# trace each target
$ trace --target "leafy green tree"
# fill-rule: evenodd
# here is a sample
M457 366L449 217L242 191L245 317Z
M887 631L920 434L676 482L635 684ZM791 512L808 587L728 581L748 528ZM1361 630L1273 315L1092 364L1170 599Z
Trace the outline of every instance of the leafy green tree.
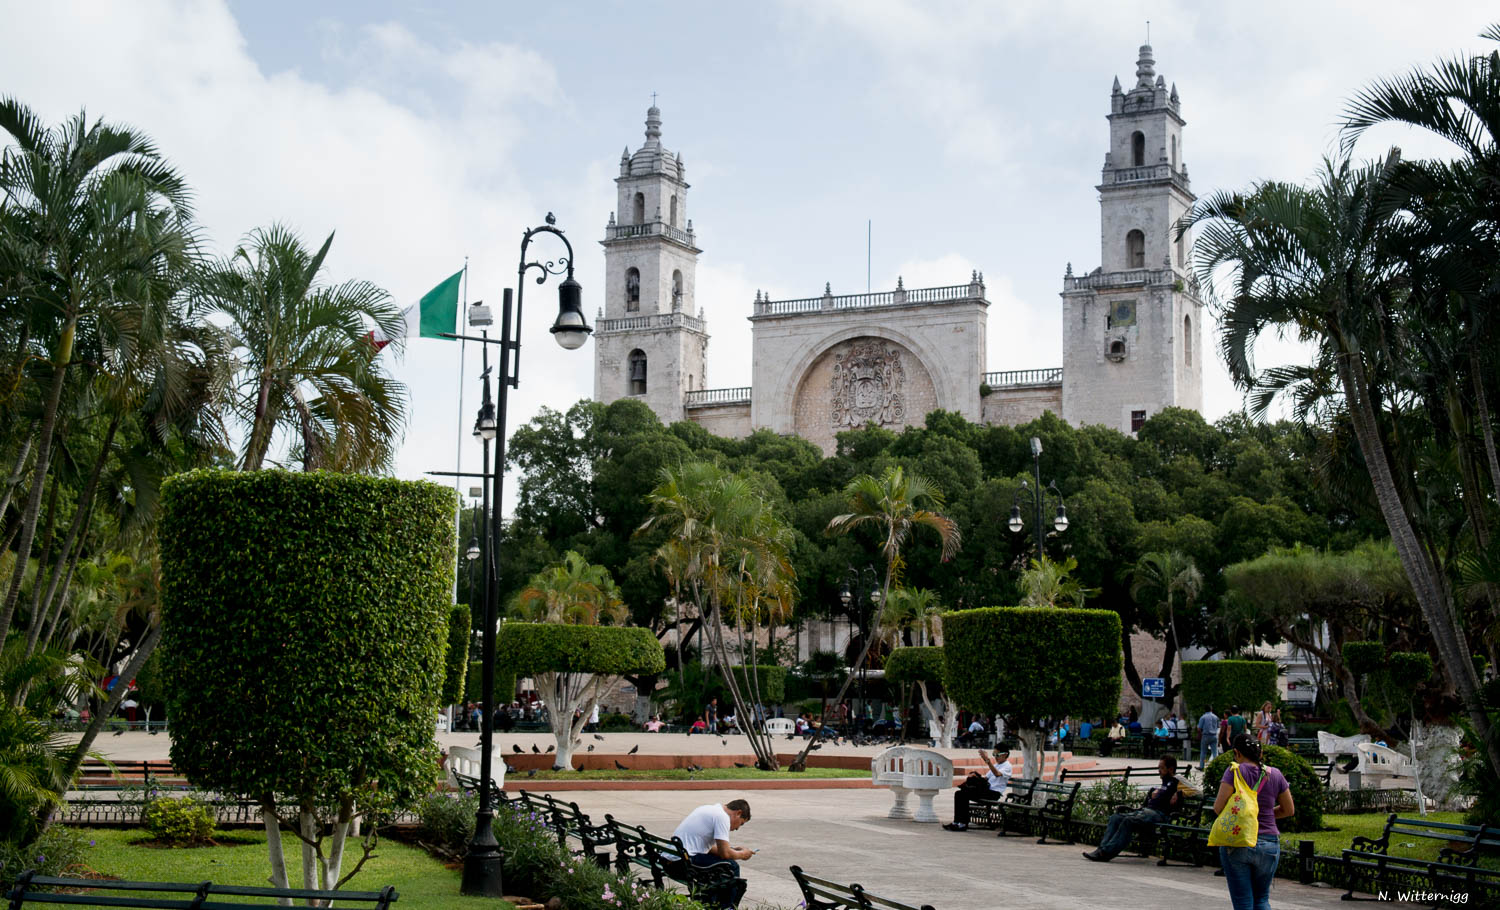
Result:
M1177 630L1177 612L1179 608L1191 612L1204 584L1203 576L1191 558L1175 551L1145 553L1134 566L1131 595L1137 602L1157 611L1163 617L1168 629L1167 665L1160 675L1167 680L1166 702L1176 703L1178 685L1172 682L1174 664L1180 664L1182 643Z
M606 620L611 624L620 624L628 616L612 578L603 566L591 564L575 551L567 551L561 562L534 576L528 585L516 594L511 601L510 611L515 618L530 622L548 622L578 625L597 625Z
M406 388L387 373L369 336L375 326L388 337L399 338L401 317L386 291L366 281L349 281L331 286L318 283L334 234L312 253L295 234L281 225L255 230L228 260L213 265L202 277L199 293L216 315L226 320L223 344L237 360L231 409L247 429L240 466L247 471L263 468L278 431L286 431L298 441L292 448L305 470L378 471L389 467L405 421Z

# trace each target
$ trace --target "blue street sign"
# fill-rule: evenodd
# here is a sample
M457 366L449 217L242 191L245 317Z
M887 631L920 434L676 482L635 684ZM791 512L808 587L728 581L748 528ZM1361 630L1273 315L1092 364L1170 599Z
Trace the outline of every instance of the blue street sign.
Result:
M1165 694L1165 678L1154 677L1142 679L1142 698L1164 698Z

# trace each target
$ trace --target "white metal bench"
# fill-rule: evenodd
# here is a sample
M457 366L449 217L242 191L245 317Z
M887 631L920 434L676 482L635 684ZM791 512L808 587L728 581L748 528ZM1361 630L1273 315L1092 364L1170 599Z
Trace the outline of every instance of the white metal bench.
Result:
M772 735L781 735L792 734L794 731L794 723L791 719L782 717L783 718L769 718L764 721L764 729L767 734Z
M479 749L455 746L449 749L445 767L449 783L461 789L460 783L454 775L462 775L475 780L482 778L481 753ZM504 786L506 764L497 749L491 755L491 775L497 789Z
M902 786L918 797L918 804L912 817L914 821L921 823L937 823L939 819L934 810L933 801L939 791L953 787L953 765L952 760L935 751L920 749L909 749L903 759Z
M905 774L905 756L911 749L906 746L893 746L877 754L871 761L872 785L878 787L889 787L894 795L894 803L888 814L890 818L903 819L911 817L911 811L907 803L909 792L904 784Z
M1380 744L1366 742L1357 745L1360 761L1358 768L1362 781L1372 781L1377 788L1382 780L1395 780L1408 786L1415 787L1417 778L1416 769L1409 757Z

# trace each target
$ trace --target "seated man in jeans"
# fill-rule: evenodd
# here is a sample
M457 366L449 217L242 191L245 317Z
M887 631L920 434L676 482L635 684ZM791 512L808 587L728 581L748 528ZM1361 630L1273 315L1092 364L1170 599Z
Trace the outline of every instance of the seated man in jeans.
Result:
M728 835L750 819L751 811L748 802L743 799L736 799L724 804L708 804L694 809L679 825L674 833L689 854L687 858L694 866L709 866L727 862L735 875L739 874L738 860L748 860L757 851L730 845ZM725 908L737 908L746 888L745 880L737 877L724 893L706 893L698 896L704 903Z
M1128 812L1116 812L1109 819L1099 847L1092 851L1084 852L1083 856L1091 861L1106 862L1112 859L1128 846L1136 830L1150 828L1164 821L1180 800L1179 781L1176 777L1177 761L1175 755L1168 754L1161 757L1157 766L1163 785L1150 790L1142 808Z
M1014 773L1007 753L999 755L998 763L982 748L978 753L989 769L982 778L977 772L971 772L960 786L955 791L954 802L955 806L954 821L943 826L948 831L966 831L968 827L970 801L975 799L988 800L998 800L1004 797L1009 781Z

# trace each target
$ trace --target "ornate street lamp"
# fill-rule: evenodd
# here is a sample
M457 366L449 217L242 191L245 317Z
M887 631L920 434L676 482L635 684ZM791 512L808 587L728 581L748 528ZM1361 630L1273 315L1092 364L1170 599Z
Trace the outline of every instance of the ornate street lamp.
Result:
M1008 523L1009 530L1020 534L1026 527L1022 517L1021 506L1024 494L1035 514L1034 523L1038 561L1044 556L1044 543L1046 534L1043 517L1048 498L1053 499L1056 504L1052 526L1058 534L1065 531L1069 525L1063 497L1054 480L1044 489L1041 483L1039 458L1042 451L1040 438L1032 437L1030 441L1034 462L1035 489L1023 480L1015 499Z
M549 275L567 275L559 286L559 312L550 330L560 346L570 351L580 348L592 331L583 315L581 287L574 277L574 252L562 230L555 227L556 218L548 212L545 225L526 230L522 238L513 310L511 289L505 289L502 306L500 338L492 340L487 332L491 319L489 308L477 303L470 308L469 324L482 329L482 336L443 335L477 341L485 345L482 404L475 422L474 435L483 445L483 462L490 470L477 476L486 479L482 507L488 525L477 548L472 543L468 554L472 559L476 549L483 565L482 676L481 777L475 830L464 861L461 890L464 894L500 897L504 894L502 878L503 857L493 832L495 786L491 773L495 703L494 668L498 602L500 522L497 513L502 502L508 391L518 385L520 340L519 333L527 272L537 269L536 284L544 283ZM527 260L527 250L534 236L544 233L554 234L564 243L568 254L553 261ZM488 347L491 343L500 345L498 397L491 399ZM495 443L492 463L490 443Z

